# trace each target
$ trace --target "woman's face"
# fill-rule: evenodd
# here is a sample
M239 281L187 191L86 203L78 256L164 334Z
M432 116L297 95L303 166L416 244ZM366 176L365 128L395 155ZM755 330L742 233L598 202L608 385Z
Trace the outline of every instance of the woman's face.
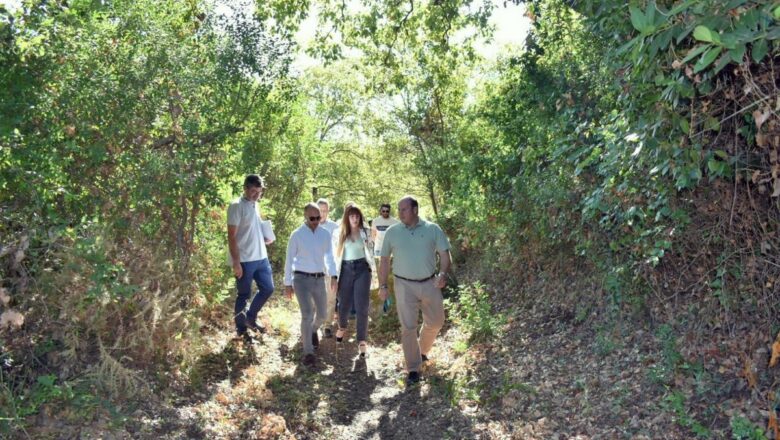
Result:
M351 227L356 229L359 225L361 217L360 214L356 213L350 213L348 219L349 217L349 222Z

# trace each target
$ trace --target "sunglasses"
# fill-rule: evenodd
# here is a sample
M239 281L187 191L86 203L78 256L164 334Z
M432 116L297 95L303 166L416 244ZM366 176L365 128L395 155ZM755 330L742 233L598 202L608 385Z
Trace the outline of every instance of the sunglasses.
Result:
M384 213L389 213L389 211L387 210L382 210L379 212Z
M312 216L308 217L309 221L313 222L315 221L319 221L321 218L321 216Z

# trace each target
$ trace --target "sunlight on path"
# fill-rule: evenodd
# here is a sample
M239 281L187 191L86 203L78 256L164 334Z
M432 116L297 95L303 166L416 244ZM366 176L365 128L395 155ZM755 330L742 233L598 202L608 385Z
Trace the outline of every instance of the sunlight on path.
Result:
M387 328L387 335L376 331L371 335L372 345L366 358L359 358L354 333L354 321L350 321L351 333L343 343L336 343L335 338L323 339L318 350L317 365L311 370L300 363L299 316L295 303L276 296L260 314L266 325L272 330L249 345L225 332L212 336L213 353L202 358L193 374L192 393L176 403L172 420L162 421L169 425L163 438L283 438L291 434L298 438L380 439L397 438L455 438L459 431L472 432L474 421L465 416L446 399L446 388L432 380L406 390L401 350L396 338L397 322L389 324L376 319L370 324L370 331ZM439 348L434 350L445 364L449 362L446 338L442 337ZM422 372L433 375L438 367L435 363Z

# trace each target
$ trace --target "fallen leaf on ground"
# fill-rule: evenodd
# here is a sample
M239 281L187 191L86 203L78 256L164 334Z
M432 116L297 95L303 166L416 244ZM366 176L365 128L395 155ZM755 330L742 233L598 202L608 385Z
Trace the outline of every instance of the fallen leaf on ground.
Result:
M7 310L0 315L0 328L4 328L9 327L18 328L22 326L24 322L24 316L20 313L14 310Z

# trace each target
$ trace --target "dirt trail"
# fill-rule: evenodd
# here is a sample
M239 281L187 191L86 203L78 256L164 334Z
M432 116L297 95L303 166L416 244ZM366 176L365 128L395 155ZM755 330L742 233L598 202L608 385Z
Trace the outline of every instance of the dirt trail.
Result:
M133 437L176 439L191 438L322 438L357 439L459 438L473 436L474 420L452 406L440 389L446 385L436 380L440 364L449 362L450 339L446 331L439 340L433 354L440 356L423 369L424 382L408 389L405 385L401 349L395 337L398 333L397 322L392 315L374 314L370 328L372 344L366 357L360 359L354 335L354 320L350 321L350 333L341 344L333 338L323 338L317 353L317 365L312 368L300 363L299 315L294 304L277 297L266 307L264 320L271 330L266 335L258 335L252 345L236 338L227 329L211 336L212 352L199 360L191 385L178 396L168 396L170 403L137 411L131 431Z
M305 367L300 363L299 317L295 303L275 297L264 310L265 322L272 330L250 345L233 337L228 329L209 336L213 352L201 358L187 385L176 394L160 396L159 402L137 411L126 429L131 438L180 439L211 438L384 439L442 439L453 438L516 439L685 438L672 418L659 410L657 386L646 383L650 346L642 346L642 333L614 337L613 346L598 348L605 343L589 330L572 325L571 317L539 312L510 316L502 340L489 344L467 346L466 337L457 326L445 327L431 355L433 360L423 371L423 383L407 389L395 317L375 315L369 329L372 346L366 359L359 359L353 331L343 344L332 339L322 339L315 368Z

